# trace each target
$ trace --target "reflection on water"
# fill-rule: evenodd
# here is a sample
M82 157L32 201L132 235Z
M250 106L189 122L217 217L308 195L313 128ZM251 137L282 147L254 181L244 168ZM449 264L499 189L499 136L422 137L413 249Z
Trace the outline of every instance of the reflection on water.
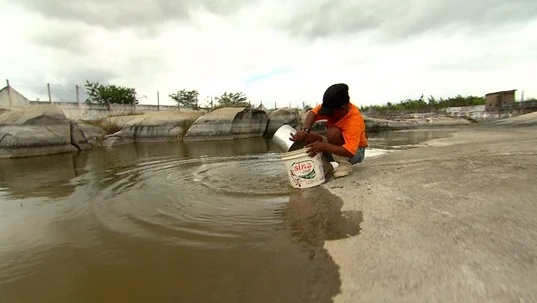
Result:
M78 155L73 153L41 157L34 157L26 159L0 159L0 188L5 188L9 189L11 195L19 198L30 197L57 198L71 195L74 191L75 186L69 181L85 173L84 169L86 165L87 154Z
M293 191L291 195L284 214L286 221L290 223L291 234L300 241L308 245L307 246L313 254L318 253L318 248L323 246L325 240L336 240L345 238L359 234L360 230L359 224L362 222L363 218L362 212L354 211L341 212L343 204L341 199L333 195L322 187L315 187L309 189Z
M369 137L368 140L371 147L382 149L407 149L415 147L415 145L426 141L439 138L448 137L453 133L454 129L418 129L416 130L383 131L367 133Z
M322 187L300 190L290 188L283 164L271 143L261 138L236 141L138 144L102 150L24 159L0 160L0 302L293 302L330 302L332 297L339 292L340 283L337 266L323 248L324 241L359 235L362 216L361 212L341 212L342 201Z

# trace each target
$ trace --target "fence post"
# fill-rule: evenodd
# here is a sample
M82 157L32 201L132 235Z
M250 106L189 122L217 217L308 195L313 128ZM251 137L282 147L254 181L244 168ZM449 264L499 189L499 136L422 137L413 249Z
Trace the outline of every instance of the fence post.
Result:
M47 83L47 89L48 93L49 103L52 103L51 94L50 83Z
M160 106L159 95L159 91L157 91L157 111L160 111Z
M9 107L12 107L12 101L11 90L10 86L9 79L6 79L6 83L8 98Z
M75 88L76 92L76 99L78 107L80 107L79 91L79 87L77 84Z

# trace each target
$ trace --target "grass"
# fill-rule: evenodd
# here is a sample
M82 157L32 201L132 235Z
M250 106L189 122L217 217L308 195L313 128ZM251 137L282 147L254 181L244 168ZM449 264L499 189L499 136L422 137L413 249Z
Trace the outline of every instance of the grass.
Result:
M185 119L187 120L183 120L183 124L182 126L185 131L185 132L192 126L195 121L195 119Z
M103 119L93 120L86 120L82 122L86 123L86 124L101 128L105 132L107 136L108 135L115 133L121 130L122 129L118 124L114 122L109 118L101 118Z
M196 119L186 119L182 121L182 125L181 125L183 129L183 133L177 138L179 142L180 141L183 140L184 137L191 126L192 126Z
M108 117L128 116L143 115L144 113L145 112L128 111L126 112L124 112L112 114L108 115Z

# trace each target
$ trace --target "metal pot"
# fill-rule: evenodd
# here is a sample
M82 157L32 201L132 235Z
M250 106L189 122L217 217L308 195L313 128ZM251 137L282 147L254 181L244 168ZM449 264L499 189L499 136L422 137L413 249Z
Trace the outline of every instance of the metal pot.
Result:
M274 134L272 140L278 148L279 148L284 152L286 152L300 149L304 147L304 142L295 142L290 140L291 134L296 132L297 130L290 126L291 125L283 124Z

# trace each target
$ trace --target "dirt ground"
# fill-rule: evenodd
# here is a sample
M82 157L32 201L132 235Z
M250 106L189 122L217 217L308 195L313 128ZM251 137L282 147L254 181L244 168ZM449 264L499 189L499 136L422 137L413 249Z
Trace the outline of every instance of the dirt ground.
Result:
M537 302L537 112L491 124L472 127L456 132L453 137L426 142L421 147L367 159L355 167L352 175L339 179L331 179L322 186L343 199L343 211L362 211L361 234L344 239L326 242L325 247L338 265L342 283L341 292L334 298L334 302Z

